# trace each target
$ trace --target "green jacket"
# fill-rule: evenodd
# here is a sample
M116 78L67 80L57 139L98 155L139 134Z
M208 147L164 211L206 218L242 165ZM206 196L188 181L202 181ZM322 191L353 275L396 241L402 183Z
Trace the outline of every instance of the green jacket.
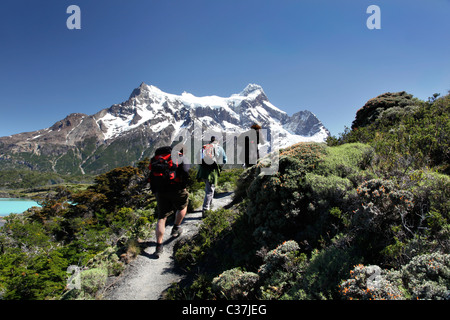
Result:
M202 180L207 180L211 183L217 185L220 174L220 169L218 165L216 164L213 166L207 166L200 164L199 167L197 174L197 179Z

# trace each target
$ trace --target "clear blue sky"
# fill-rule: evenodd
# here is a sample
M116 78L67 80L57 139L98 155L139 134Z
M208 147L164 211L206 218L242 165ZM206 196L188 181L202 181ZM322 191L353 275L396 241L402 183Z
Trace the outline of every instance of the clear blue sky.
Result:
M229 96L240 91L249 83L260 84L273 104L291 114L297 111L307 109L315 113L334 136L343 131L345 126L350 126L356 112L367 100L387 91L406 91L424 100L434 93L446 94L450 88L450 0L444 0L369 0L162 0L57 0L43 1L3 0L0 6L0 136L46 128L73 112L93 114L102 109L127 100L131 92L142 82L154 85L167 92L178 94L186 91L198 96L209 95ZM366 8L373 3L381 8L381 30L368 30ZM81 8L81 30L67 30L67 7L74 4Z

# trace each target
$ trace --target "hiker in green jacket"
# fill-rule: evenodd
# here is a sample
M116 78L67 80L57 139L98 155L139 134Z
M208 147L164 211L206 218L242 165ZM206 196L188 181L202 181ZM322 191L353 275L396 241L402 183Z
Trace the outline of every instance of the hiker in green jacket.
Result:
M204 202L202 208L202 215L204 218L206 210L210 210L212 202L214 195L216 185L217 187L219 175L220 177L221 166L227 162L227 158L226 154L224 150L218 143L218 142L214 136L212 135L210 143L203 146L200 152L200 157L201 163L197 175L197 179L205 181L205 195Z

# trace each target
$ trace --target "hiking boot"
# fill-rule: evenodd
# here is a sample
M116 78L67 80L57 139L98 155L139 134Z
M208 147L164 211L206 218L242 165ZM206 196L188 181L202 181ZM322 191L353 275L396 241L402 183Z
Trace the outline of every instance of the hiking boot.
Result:
M172 229L171 234L172 237L176 237L180 236L183 231L183 229L182 228L178 226L174 226Z
M157 244L156 249L154 254L156 258L159 258L164 251L163 249L163 245L161 244Z

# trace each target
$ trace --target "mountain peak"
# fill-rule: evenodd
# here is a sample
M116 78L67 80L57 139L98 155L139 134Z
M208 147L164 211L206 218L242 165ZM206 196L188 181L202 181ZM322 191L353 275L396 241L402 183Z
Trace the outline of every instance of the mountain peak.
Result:
M143 93L147 92L158 93L158 94L163 92L158 88L157 87L152 85L148 85L144 82L142 82L139 86L139 87L133 90L129 98L130 99L137 96L141 95Z
M255 84L248 84L244 90L239 94L242 96L249 96L249 95L258 91L259 91L264 94L263 88L259 85Z

